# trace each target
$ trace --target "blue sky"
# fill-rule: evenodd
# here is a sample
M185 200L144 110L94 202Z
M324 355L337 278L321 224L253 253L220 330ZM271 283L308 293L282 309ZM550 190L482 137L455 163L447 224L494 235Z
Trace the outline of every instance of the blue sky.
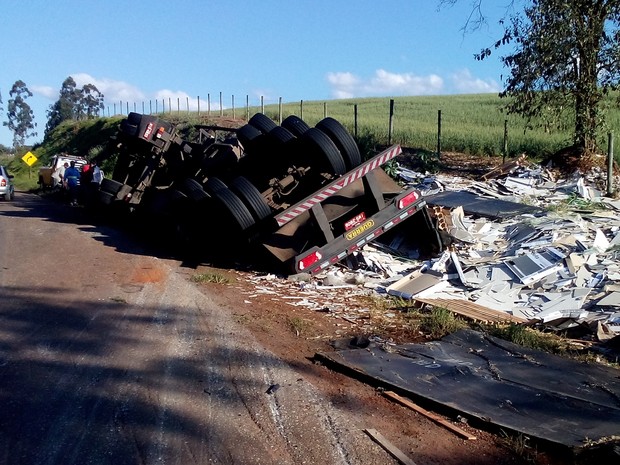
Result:
M221 91L224 106L230 106L234 94L237 108L244 106L247 94L251 105L259 105L261 95L266 103L319 100L355 97L386 97L498 92L501 87L502 66L497 55L482 62L474 61L473 54L494 41L500 35L496 20L503 13L502 6L493 4L486 7L491 20L488 27L464 36L461 30L470 11L471 0L462 0L455 6L438 9L439 0L200 0L150 1L92 0L0 0L0 89L5 111L12 84L20 78L34 94L28 101L35 113L38 135L27 142L32 143L42 140L48 107L56 101L63 81L71 75L79 86L92 82L103 94L111 113L114 103L136 103L140 112L142 101L170 99L195 107L198 95L204 109L207 95L211 94L212 108L218 108ZM12 146L12 135L5 126L0 126L0 144ZM0 113L0 121L6 122L6 111Z

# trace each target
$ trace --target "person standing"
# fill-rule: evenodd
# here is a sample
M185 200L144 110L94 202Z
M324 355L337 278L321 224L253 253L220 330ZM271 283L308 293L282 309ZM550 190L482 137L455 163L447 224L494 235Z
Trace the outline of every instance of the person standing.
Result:
M89 190L89 198L91 205L95 204L97 200L97 196L100 189L100 186L103 179L103 172L98 165L98 163L96 160L91 163L91 176L88 188Z
M69 167L65 170L64 174L64 178L65 186L68 192L71 206L77 206L78 202L77 201L79 185L80 177L80 172L75 166L75 161L71 161Z

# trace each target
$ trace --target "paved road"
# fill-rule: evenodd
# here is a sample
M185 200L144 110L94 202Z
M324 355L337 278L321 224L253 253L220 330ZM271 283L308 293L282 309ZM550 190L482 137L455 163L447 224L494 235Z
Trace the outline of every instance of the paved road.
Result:
M354 419L335 409L301 376L263 348L187 278L192 274L173 260L152 257L124 235L84 214L80 208L73 208L26 193L17 193L14 203L0 201L0 464L264 464L375 464L394 463L364 436ZM270 395L266 392L273 383L282 386Z

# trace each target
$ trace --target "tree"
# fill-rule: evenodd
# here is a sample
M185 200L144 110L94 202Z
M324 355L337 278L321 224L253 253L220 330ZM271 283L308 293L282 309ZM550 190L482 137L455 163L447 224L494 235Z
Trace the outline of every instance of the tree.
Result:
M38 134L33 130L36 126L33 111L25 100L33 95L24 82L18 79L13 85L9 95L11 97L8 101L7 110L7 121L2 124L8 127L13 133L13 144L14 148L24 145L27 138L36 136Z
M63 81L58 100L51 106L47 113L48 118L46 126L45 135L46 136L64 121L71 120L80 120L86 118L90 119L99 116L99 111L104 108L104 97L93 84L86 84L79 90L73 78L69 76Z
M618 87L620 80L620 0L524 0L523 12L502 20L504 34L492 47L486 48L476 55L476 59L484 59L491 55L491 50L509 45L514 47L512 52L502 57L502 61L509 71L501 97L508 97L507 111L525 116L529 124L540 117L547 125L559 125L568 118L573 122L573 143L584 153L591 153L597 149L597 138L605 128L604 100L607 94ZM478 22L484 17L481 7L483 0L475 0L473 13ZM453 3L459 0L441 0L445 3Z
M80 92L81 97L80 102L80 111L81 115L89 119L99 116L99 112L104 110L104 95L99 91L95 85L91 84L85 84Z
M76 107L80 99L79 91L76 88L76 84L73 78L70 76L63 81L58 100L51 106L47 113L48 120L47 120L45 132L45 137L47 137L49 133L64 121L76 118Z

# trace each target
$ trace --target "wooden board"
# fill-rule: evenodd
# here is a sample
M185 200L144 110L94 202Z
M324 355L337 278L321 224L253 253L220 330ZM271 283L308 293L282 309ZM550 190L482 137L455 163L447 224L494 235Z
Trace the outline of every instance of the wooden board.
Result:
M435 299L425 298L416 298L412 299L422 304L427 304L436 307L444 308L452 312L475 321L487 323L525 323L529 320L500 311L489 308L469 301L458 299L445 299L439 298Z

